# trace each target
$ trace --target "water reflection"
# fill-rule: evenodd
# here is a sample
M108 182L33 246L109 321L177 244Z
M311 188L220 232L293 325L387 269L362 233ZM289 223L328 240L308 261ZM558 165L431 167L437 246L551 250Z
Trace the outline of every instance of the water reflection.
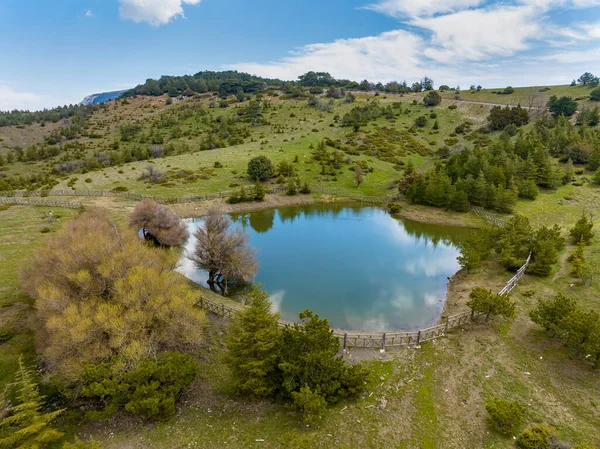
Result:
M263 283L270 294L274 309L280 312L283 319L293 321L301 310L308 308L329 319L333 327L354 330L378 330L413 329L429 325L436 321L442 309L446 292L447 278L457 271L458 244L468 234L469 230L396 220L380 209L335 205L318 205L284 208L232 215L232 220L250 234L250 242L257 250L261 267L256 280ZM197 269L183 256L180 271L196 282L203 283L207 275ZM189 220L192 233L201 224L201 220ZM193 236L185 247L190 252L195 243Z

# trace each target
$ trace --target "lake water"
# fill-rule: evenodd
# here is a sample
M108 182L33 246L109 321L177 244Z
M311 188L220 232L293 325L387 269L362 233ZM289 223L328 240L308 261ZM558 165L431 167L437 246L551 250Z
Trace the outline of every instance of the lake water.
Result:
M263 283L270 295L273 306L284 320L295 321L302 310L310 309L329 320L331 326L338 329L376 331L409 330L429 326L439 318L445 301L448 278L458 271L459 265L456 259L459 254L458 244L470 231L466 229L420 223L394 218L379 208L332 205L313 205L315 206L289 207L234 215L230 216L236 226L241 226L249 233L251 245L257 249L260 268L255 281ZM190 260L182 256L180 271L195 282L205 285L207 274L195 268ZM202 223L201 219L187 221L192 234ZM187 244L184 253L193 249L196 240L192 237Z

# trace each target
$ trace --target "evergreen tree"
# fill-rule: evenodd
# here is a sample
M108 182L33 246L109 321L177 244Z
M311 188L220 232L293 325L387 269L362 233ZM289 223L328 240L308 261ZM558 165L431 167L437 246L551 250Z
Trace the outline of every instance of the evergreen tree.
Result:
M581 217L575 225L570 231L570 234L572 238L574 243L583 243L589 246L594 235L592 231L593 223L584 212Z
M516 304L510 300L510 296L506 294L504 295L494 295L491 291L480 287L475 287L470 294L470 300L467 304L473 312L485 314L487 322L491 316L503 316L507 318L512 318L515 313Z
M323 397L328 404L336 403L343 398L354 397L362 391L367 374L364 368L359 365L346 365L342 357L338 355L340 347L339 339L334 336L327 320L322 320L312 312L308 310L300 314L301 323L286 326L283 330L283 339L279 367L282 377L281 394L284 399L293 399L292 393L301 391L305 386L309 387L311 392ZM313 397L310 402L315 402Z
M468 212L470 209L470 205L467 194L463 191L456 189L450 194L449 202L448 206L451 210L459 212Z
M563 172L562 182L563 184L567 184L574 180L575 173L573 165L573 162L569 159L565 165Z
M506 189L500 186L496 191L496 197L495 208L498 212L505 213L512 213L517 201L517 196L514 191L510 189Z
M483 171L480 171L473 185L472 191L470 199L471 203L477 206L484 206L485 202L486 190L487 183Z
M545 330L551 332L556 336L560 334L564 326L562 324L563 320L571 314L577 307L576 301L561 294L559 294L552 299L540 299L535 309L532 310L529 315L533 322L545 328Z
M235 322L229 326L228 334L226 339L227 353L226 362L231 374L231 387L236 394L253 397L271 396L276 391L276 371L282 337L278 324L279 315L271 312L271 305L267 293L263 291L261 285L252 285L249 294L250 302L244 311L237 316Z
M261 182L258 179L255 184L254 191L254 197L255 201L264 201L265 196L266 192L264 187Z
M528 267L528 272L538 276L548 276L552 270L552 266L558 261L558 252L553 242L545 239L536 239L533 247L532 256L532 261Z
M19 358L19 368L16 374L16 380L13 385L16 389L17 404L8 408L8 414L0 423L0 447L26 449L42 449L62 437L62 433L50 427L50 423L60 415L63 410L45 413L41 411L43 404L44 397L39 394L32 372L24 366L23 359Z

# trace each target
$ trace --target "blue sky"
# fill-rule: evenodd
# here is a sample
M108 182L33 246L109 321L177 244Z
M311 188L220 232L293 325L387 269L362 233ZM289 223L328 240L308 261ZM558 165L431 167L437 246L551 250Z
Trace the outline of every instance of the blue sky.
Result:
M377 81L406 80L411 82L427 74L439 84L461 85L480 84L490 87L567 83L585 71L600 72L600 0L280 0L43 0L1 0L0 5L0 109L33 109L80 101L87 94L132 87L148 78L168 74L186 74L208 69L237 69L265 76L292 79L309 70L328 71L337 77Z

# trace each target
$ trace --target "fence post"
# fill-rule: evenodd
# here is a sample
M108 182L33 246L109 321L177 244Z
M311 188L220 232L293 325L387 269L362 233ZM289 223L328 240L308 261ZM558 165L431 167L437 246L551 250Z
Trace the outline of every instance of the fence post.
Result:
M448 330L449 322L449 316L447 316L446 319L445 325L445 329L444 334L447 334Z
M384 332L382 337L382 341L381 350L385 350L386 337L386 333Z
M222 302L222 306L221 308L222 312L222 316L225 317L225 306Z
M203 309L204 309L203 298L201 295L199 302L200 308Z
M347 333L344 333L343 342L343 350L345 351L347 348Z
M421 335L421 330L418 331L417 340L417 346L420 345Z

